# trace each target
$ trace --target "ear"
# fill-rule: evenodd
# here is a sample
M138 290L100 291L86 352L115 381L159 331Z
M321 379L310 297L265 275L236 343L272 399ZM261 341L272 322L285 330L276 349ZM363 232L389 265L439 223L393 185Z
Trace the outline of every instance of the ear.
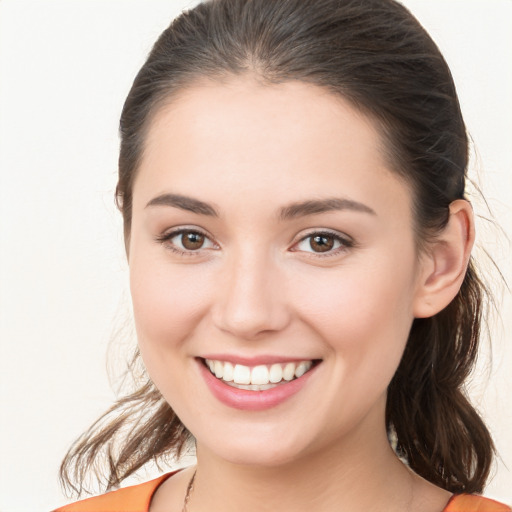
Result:
M474 220L472 208L469 202L464 200L456 200L450 204L450 216L447 225L426 250L422 258L421 266L414 303L413 313L416 318L422 318L431 317L446 307L457 294L462 284L467 268L475 237Z

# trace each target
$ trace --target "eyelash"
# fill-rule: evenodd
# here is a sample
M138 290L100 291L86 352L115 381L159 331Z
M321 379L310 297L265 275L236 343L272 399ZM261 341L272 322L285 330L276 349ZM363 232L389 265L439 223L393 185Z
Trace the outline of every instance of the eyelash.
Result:
M301 251L309 255L308 257L320 258L326 258L336 256L354 247L355 247L355 242L347 236L344 236L336 232L328 230L320 230L318 231L312 231L301 237L301 239L292 246L295 247L304 242L315 237L329 237L333 239L335 243L339 243L339 246L324 253L311 251ZM293 252L298 252L297 250L293 250ZM312 244L310 240L309 245Z
M335 243L340 245L333 250L326 251L325 253L310 251L299 251L292 249L293 252L303 252L310 255L315 258L323 258L335 256L355 246L355 242L349 237L340 235L339 233L327 230L311 231L293 244L293 248L304 242L316 236L323 236L333 238ZM186 233L200 235L214 244L206 233L200 230L191 228L181 228L164 233L156 237L155 240L176 254L186 256L196 256L203 247L196 250L183 250L177 247L171 240Z
M214 244L211 240L209 236L204 232L195 228L178 228L180 229L173 230L169 232L166 232L156 237L156 241L160 243L173 252L179 255L188 256L196 256L200 249L203 249L203 247L196 251L192 250L183 250L179 248L171 242L172 239L186 233L200 235Z

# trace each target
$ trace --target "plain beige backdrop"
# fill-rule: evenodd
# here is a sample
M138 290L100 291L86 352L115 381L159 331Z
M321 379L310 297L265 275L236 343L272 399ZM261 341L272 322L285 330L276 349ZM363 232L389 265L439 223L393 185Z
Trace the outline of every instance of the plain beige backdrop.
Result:
M4 512L48 510L67 501L58 488L57 474L59 463L71 441L109 406L114 396L106 372L107 346L114 330L129 317L129 297L119 214L115 211L113 197L116 179L117 125L122 103L136 72L158 34L181 9L195 3L182 0L0 0L0 508ZM473 159L471 177L478 178L502 232L485 219L479 220L479 245L493 255L506 278L512 283L512 250L507 237L512 238L512 6L511 0L404 0L439 44L453 71L465 118L479 155ZM487 349L469 390L488 421L502 458L486 494L510 503L512 499L512 312L510 293L503 290L499 308L502 319L492 321L492 363ZM483 202L475 197L476 214L490 218ZM119 355L134 341L127 339L112 350Z

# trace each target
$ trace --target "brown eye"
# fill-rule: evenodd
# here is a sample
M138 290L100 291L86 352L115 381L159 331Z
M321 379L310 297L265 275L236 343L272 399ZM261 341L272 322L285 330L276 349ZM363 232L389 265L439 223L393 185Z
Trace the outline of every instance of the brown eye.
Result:
M323 234L321 235L310 236L310 246L313 251L318 252L326 252L331 250L334 246L335 241L334 236L330 235Z
M188 250L196 250L201 248L204 244L205 240L205 236L200 233L196 232L192 232L183 232L181 235L181 242L183 247Z
M343 251L353 247L354 243L351 238L335 233L320 231L309 234L302 239L294 246L293 250L312 254L330 256L330 255L335 256Z
M168 232L156 237L156 241L161 244L167 249L181 255L194 255L202 253L205 250L218 249L218 246L205 234L200 231L192 229L185 229L181 228Z

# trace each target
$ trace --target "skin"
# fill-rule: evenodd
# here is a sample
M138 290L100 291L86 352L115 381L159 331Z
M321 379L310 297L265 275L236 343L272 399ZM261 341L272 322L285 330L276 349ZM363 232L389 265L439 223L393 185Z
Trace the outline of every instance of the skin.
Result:
M133 192L133 220L129 243L130 282L140 351L152 380L197 440L198 474L188 511L223 510L294 510L349 511L397 510L440 512L451 495L421 479L400 463L388 445L384 419L387 387L399 363L413 319L434 314L451 301L461 284L474 236L471 208L464 200L452 203L449 225L427 252L419 254L414 237L411 192L385 159L377 126L342 99L312 85L295 82L266 86L249 76L218 82L199 81L161 108L153 118ZM221 404L210 392L199 373L197 359L213 352L239 357L260 355L322 360L303 389L283 403L265 411L243 411ZM278 212L294 202L340 197L366 206L367 210L342 209L279 220ZM181 510L190 472L186 470L165 482L157 491L150 510ZM219 214L215 217L164 204L147 204L163 194L178 194L209 203ZM205 245L184 254L173 251L183 238L158 240L177 227L205 233ZM318 254L308 235L327 230L351 242L337 242L332 251Z

